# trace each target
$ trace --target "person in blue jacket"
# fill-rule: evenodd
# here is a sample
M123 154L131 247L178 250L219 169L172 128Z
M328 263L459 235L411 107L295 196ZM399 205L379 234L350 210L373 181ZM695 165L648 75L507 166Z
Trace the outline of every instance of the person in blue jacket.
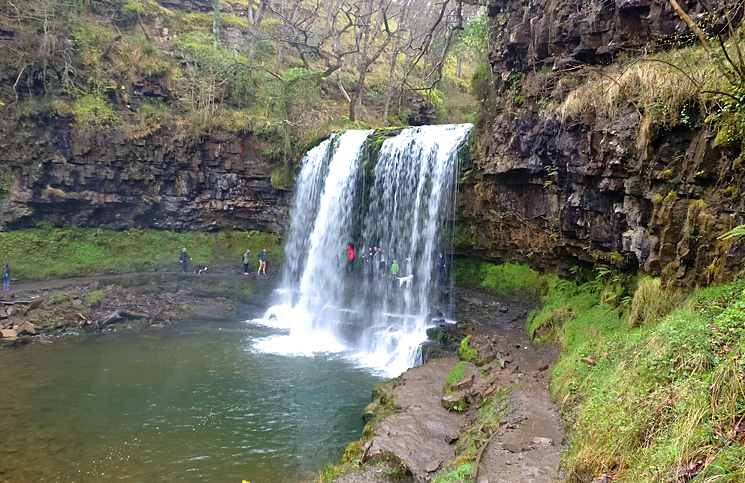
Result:
M257 272L257 275L262 273L262 270L264 275L266 275L266 270L265 272L266 264L266 249L263 249L259 254L258 256L259 260L259 268Z

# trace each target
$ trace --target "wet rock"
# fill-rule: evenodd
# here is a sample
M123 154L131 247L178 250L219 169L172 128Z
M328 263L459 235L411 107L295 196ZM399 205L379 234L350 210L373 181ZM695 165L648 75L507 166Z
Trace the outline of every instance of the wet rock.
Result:
M373 401L365 407L362 413L362 418L364 423L366 424L377 416L379 411L380 405L378 401Z

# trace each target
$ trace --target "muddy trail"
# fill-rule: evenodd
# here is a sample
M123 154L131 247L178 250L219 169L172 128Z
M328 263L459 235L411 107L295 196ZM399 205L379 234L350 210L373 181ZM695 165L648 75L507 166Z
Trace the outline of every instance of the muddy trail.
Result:
M162 277L164 281L193 280L205 279L212 280L225 280L247 282L273 290L276 286L279 275L270 270L264 275L258 275L253 270L247 277L238 269L217 268L202 272L191 270L184 274L178 269L154 269L145 271L127 272L122 273L110 272L79 277L19 282L12 280L9 291L0 293L0 300L11 300L27 293L33 293L48 290L53 290L73 286L86 286L96 282L100 284L117 283L124 285L138 285L137 280L157 276Z
M337 479L336 483L387 483L399 480L402 468L416 482L429 482L448 469L452 469L457 458L456 449L465 432L474 427L480 403L486 397L502 389L510 390L504 415L498 427L482 435L479 472L463 480L481 483L549 483L561 480L557 475L562 448L563 433L558 410L550 403L548 373L558 355L558 347L532 347L525 331L525 320L535 304L503 299L488 291L472 288L459 287L455 289L457 323L465 335L471 335L471 346L477 348L480 356L494 362L479 368L470 366L460 387L469 400L475 402L465 411L460 413L444 409L442 385L459 359L455 357L430 360L426 364L410 369L397 379L388 395L374 394L378 402L390 399L396 408L394 413L384 417L373 429L375 435L361 446L361 467Z

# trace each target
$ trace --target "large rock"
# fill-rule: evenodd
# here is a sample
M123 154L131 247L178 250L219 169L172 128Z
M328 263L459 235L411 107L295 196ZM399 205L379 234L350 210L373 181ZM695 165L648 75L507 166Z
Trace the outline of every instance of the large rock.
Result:
M4 338L16 338L18 335L17 331L12 329L0 329L0 335Z
M34 324L27 321L19 325L17 329L16 330L19 336L20 335L36 335L36 332Z

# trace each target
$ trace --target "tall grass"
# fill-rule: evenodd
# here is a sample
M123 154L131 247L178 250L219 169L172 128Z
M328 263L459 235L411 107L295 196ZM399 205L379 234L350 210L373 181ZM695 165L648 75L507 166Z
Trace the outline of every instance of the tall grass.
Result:
M460 259L455 261L455 276L456 282L466 285L477 285L491 290L505 296L513 296L518 295L538 298L548 290L552 276L543 275L526 265L507 263L498 265L471 259Z
M588 481L603 473L610 473L614 482L644 483L674 481L744 481L745 439L736 426L745 416L745 340L741 337L745 315L745 281L697 291L687 297L665 292L654 279L642 280L633 302L630 317L622 316L613 308L601 303L600 290L592 284L581 285L565 281L554 282L544 299L545 307L530 318L527 329L531 332L544 325L560 308L565 315L561 323L550 327L554 337L564 345L561 355L552 373L551 386L552 396L567 419L573 422L570 446L563 463L571 481Z
M23 281L50 278L79 276L109 271L122 272L159 268L179 268L177 257L182 248L187 248L187 252L193 260L191 264L213 267L218 266L229 266L242 267L241 258L246 249L250 249L254 267L260 249L266 248L268 263L281 262L283 254L278 235L254 231L250 232L237 231L216 233L196 232L178 232L135 229L120 232L100 229L73 228L61 229L41 228L0 233L0 263L10 263L13 276Z

